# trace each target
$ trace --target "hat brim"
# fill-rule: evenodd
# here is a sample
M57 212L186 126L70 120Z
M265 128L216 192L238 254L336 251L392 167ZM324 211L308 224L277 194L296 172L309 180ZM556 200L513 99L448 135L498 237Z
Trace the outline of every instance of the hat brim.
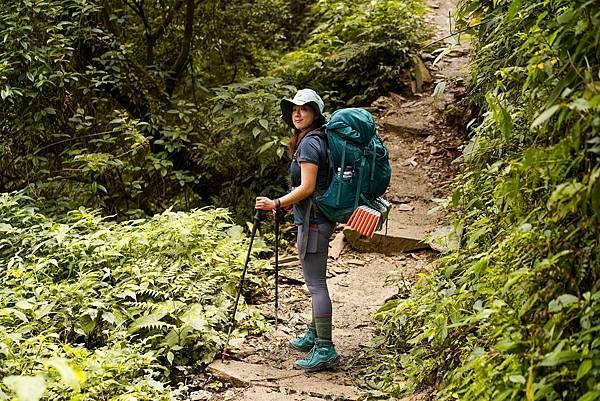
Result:
M312 101L305 102L299 101L295 101L292 99L285 98L281 100L280 105L282 116L282 118L290 127L295 128L293 124L292 115L293 106L295 105L299 106L304 105L309 105L315 111L317 120L321 115L319 108L316 102Z

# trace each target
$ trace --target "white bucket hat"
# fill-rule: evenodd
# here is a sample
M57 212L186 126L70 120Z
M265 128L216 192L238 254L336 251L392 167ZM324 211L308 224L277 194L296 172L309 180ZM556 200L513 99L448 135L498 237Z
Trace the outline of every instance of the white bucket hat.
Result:
M319 114L316 116L317 120L323 115L324 103L320 96L312 89L300 89L295 95L293 99L289 99L285 98L281 100L280 105L283 119L290 127L294 128L292 117L292 113L293 105L299 105L297 106L308 104Z

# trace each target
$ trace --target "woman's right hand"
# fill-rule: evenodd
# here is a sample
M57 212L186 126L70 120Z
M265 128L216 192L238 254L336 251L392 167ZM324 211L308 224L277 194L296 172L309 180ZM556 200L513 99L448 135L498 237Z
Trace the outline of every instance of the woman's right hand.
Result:
M255 209L264 210L273 210L277 207L275 201L270 199L266 197L257 197L256 200L255 205Z

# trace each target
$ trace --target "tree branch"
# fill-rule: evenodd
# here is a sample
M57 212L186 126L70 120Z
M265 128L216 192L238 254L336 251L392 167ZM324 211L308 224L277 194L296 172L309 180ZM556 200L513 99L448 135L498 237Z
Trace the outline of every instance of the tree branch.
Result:
M185 69L186 64L188 60L191 47L191 43L193 35L193 26L195 10L195 0L186 0L186 9L184 25L184 35L179 55L170 70L166 84L166 91L170 97L174 91L177 81L180 77Z
M154 63L154 47L157 41L164 33L173 20L179 10L184 3L184 0L177 0L168 13L166 17L161 25L159 25L157 29L153 30L148 26L146 28L146 39L147 45L146 60L146 64L150 65Z
M146 31L151 31L151 28L145 14L143 7L143 2L135 2L135 0L132 0L131 3L127 0L124 0L125 4L133 10L135 14L139 16L144 26Z
M158 40L165 30L170 25L176 14L184 3L184 0L177 0L171 9L170 9L168 14L161 25L154 31L150 33L150 38L154 41Z

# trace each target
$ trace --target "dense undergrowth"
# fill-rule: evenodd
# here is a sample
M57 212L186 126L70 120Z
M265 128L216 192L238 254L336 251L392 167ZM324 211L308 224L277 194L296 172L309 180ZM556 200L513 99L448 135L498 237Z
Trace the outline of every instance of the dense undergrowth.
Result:
M424 24L422 18L426 10L421 0L384 0L365 2L356 2L344 0L321 0L312 5L312 13L320 17L310 22L313 26L302 45L297 49L284 55L277 63L272 73L299 87L311 87L323 94L327 95L330 107L365 104L390 91L405 91L410 87L416 47L419 43L430 36L430 28Z
M452 195L448 205L456 210L455 232L460 238L460 247L440 257L436 271L422 278L405 298L387 302L377 314L382 323L379 329L380 355L367 376L388 393L397 395L436 385L438 400L567 400L590 401L600 398L600 74L600 12L595 1L571 0L501 1L463 0L460 16L476 38L470 99L481 112L469 144L463 150L464 173L458 178L459 187Z
M74 210L59 220L46 217L30 205L30 200L20 193L0 194L0 362L0 400L16 394L19 400L37 400L42 395L49 400L145 400L168 399L187 390L169 387L169 379L209 361L222 347L248 245L243 229L233 223L225 209L202 209L187 213L167 211L152 218L115 223L85 209ZM263 330L267 327L262 317L244 307L243 296L241 308L236 316L238 327L234 335ZM253 258L245 292L261 292L265 284L259 272L267 267L267 263ZM256 238L253 254L266 250L261 238Z

